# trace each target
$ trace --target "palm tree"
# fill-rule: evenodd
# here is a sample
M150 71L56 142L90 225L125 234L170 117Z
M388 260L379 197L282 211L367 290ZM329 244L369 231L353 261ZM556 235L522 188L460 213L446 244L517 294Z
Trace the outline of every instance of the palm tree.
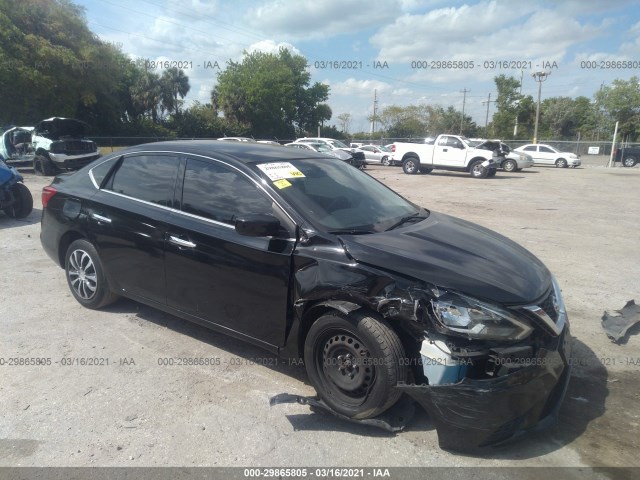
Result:
M178 99L179 96L182 100L190 90L189 79L182 69L174 67L168 69L163 72L161 80L162 86L162 102L165 108L176 115L179 113L180 102Z

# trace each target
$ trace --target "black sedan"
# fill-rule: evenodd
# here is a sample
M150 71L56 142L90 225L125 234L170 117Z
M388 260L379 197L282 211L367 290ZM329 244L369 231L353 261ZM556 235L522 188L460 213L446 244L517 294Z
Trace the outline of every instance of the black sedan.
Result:
M423 406L434 420L442 448L461 449L497 443L554 419L569 379L570 339L567 316L558 284L542 263L521 246L483 227L414 205L365 173L340 161L316 153L252 143L208 141L183 141L142 145L111 154L72 174L61 174L43 190L42 245L50 257L64 269L74 298L87 308L99 308L125 296L247 341L288 358L303 358L307 372L321 399L334 413L354 419L377 417L406 393Z

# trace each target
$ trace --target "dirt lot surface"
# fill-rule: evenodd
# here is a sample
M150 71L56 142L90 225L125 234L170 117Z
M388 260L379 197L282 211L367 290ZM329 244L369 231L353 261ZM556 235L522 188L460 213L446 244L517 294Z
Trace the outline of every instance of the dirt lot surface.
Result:
M612 344L599 325L603 311L619 310L630 298L640 302L640 168L604 168L605 158L587 158L581 169L539 167L512 173L499 172L495 179L477 180L466 174L442 172L409 176L396 167L371 166L367 172L422 206L474 221L512 238L540 257L557 277L563 289L574 336L575 367L558 426L470 457L439 450L435 430L427 415L420 411L407 431L396 436L310 412L306 406L292 404L269 407L269 397L279 393L314 394L302 367L285 364L259 349L125 299L101 311L84 310L71 296L62 271L46 256L40 245L41 188L50 181L25 172L25 182L34 194L34 211L25 221L14 221L0 214L0 318L1 324L0 365L0 466L534 466L640 466L640 329L633 329L625 345ZM160 366L161 359L179 357L220 359L210 366ZM49 358L52 364L39 366L8 365L9 358ZM74 363L84 358L102 359L103 365L91 366Z

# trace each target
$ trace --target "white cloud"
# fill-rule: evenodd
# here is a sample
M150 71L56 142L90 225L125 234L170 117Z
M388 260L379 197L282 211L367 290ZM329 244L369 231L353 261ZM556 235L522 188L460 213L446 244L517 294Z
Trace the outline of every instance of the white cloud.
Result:
M291 53L300 55L298 54L302 53L293 45L287 42L276 42L273 40L263 40L250 45L247 51L250 53L257 51L261 51L261 52L277 54L281 48L287 48Z
M371 43L379 49L378 59L390 62L408 63L414 60L447 60L466 59L480 61L491 59L511 60L528 59L559 60L565 55L567 48L579 42L597 37L603 30L602 26L582 25L578 20L566 15L561 15L556 11L545 10L533 3L517 3L518 8L510 8L505 3L496 1L484 1L471 6L467 5L433 10L424 14L399 16L394 23L383 28L371 38Z
M271 0L251 10L245 15L245 19L252 28L285 38L294 39L327 38L335 35L356 33L356 31L380 25L396 15L400 6L394 1L348 0Z

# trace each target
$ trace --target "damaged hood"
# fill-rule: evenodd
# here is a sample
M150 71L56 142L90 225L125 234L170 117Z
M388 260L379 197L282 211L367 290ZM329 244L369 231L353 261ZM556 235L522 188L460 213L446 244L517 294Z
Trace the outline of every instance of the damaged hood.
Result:
M340 236L347 251L356 261L415 278L440 287L453 290L482 299L503 304L529 304L541 298L551 285L551 275L542 262L521 246L501 235L478 225L448 215L432 212L429 217L415 224L390 231L367 235L346 235Z
M42 121L35 127L36 134L53 140L58 140L63 137L80 138L84 137L88 129L88 124L79 120L69 118L53 117Z

